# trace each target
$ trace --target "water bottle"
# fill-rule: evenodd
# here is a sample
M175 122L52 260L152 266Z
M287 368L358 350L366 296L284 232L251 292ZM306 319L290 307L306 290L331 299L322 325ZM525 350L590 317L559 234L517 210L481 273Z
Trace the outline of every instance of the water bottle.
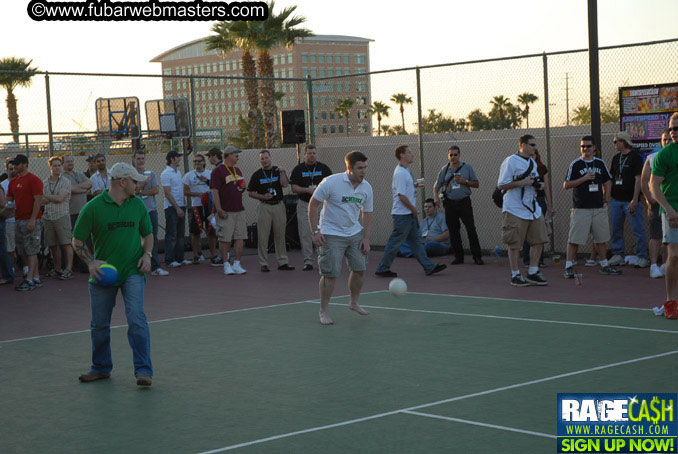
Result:
M499 244L498 243L495 247L494 251L495 257L495 262L498 262L500 254L501 254L501 249Z

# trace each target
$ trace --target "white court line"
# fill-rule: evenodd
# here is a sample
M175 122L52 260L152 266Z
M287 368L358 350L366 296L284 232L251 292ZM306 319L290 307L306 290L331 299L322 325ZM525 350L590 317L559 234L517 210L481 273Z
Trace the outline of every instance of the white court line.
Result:
M444 416L405 410L401 412L407 414L432 418L474 425L508 431L555 439L558 438L554 435L531 431L491 424Z
M293 436L352 424L405 412L409 412L420 409L480 396L531 385L596 371L662 357L677 354L678 350L675 350L659 354L637 358L629 360L557 375L553 376L521 383L460 396L420 405L396 410L328 425L316 427L246 442L200 453L201 454L210 454L217 453Z
M518 302L523 302L544 304L551 305L559 305L576 306L592 308L606 308L626 310L649 311L649 308L645 309L641 308L626 307L606 305L574 303L544 301L535 300L513 299L509 298L487 297L473 296L453 294L442 294L436 293L416 292L407 292L410 294L436 296L450 296L455 297L476 299L505 301Z
M149 324L159 323L178 320L185 320L195 318L212 316L233 313L280 307L302 304L303 303L319 303L319 299L313 299L311 300L305 300L301 301L249 308L239 309L206 314L200 314L159 320L149 321ZM82 330L60 333L7 340L0 341L0 345L3 344L21 341L53 337L75 334L87 333L91 331L88 329L86 330ZM384 290L365 292L362 294L369 294L386 292ZM127 325L117 325L110 328L114 329L127 327ZM350 295L340 295L332 298L337 298L350 297Z
M485 314L457 313L459 312L439 311L388 307L378 306L362 305L363 308L376 309L410 312L449 315L497 319L543 323L564 324L569 325L607 328L631 330L678 334L678 330L669 330L613 325L599 324L580 322L575 322L552 320L524 318L507 316L501 316ZM331 303L329 304L345 306L344 304L338 303Z

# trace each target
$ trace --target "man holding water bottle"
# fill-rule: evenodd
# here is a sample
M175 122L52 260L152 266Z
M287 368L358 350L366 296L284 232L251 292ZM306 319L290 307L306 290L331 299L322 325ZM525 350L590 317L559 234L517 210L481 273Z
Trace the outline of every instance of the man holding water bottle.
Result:
M399 163L394 171L392 183L393 207L392 205L393 230L386 244L383 256L374 274L381 277L397 277L396 273L389 269L402 243L407 240L411 247L413 255L423 267L427 276L445 270L446 265L433 263L428 257L420 238L421 236L416 205L416 188L423 187L424 183L423 179L414 180L409 168L414 160L414 155L407 145L401 145L395 149L395 156Z
M573 161L570 165L566 179L563 185L564 189L573 189L573 203L567 249L567 255L564 276L567 280L575 278L573 263L576 258L579 245L587 245L589 234L592 234L594 245L599 257L606 258L606 244L610 239L610 233L608 217L608 207L611 195L611 176L604 162L595 156L596 150L592 136L583 136L580 143L581 157ZM606 275L620 275L621 271L609 266L608 259L600 260L600 273Z

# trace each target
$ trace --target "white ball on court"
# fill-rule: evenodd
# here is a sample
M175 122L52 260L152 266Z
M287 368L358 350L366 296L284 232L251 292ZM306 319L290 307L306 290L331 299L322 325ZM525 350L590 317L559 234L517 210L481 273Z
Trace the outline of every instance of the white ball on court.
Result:
M389 291L393 297L401 297L405 295L407 291L407 285L404 280L399 278L394 278L396 279L391 280L389 284Z

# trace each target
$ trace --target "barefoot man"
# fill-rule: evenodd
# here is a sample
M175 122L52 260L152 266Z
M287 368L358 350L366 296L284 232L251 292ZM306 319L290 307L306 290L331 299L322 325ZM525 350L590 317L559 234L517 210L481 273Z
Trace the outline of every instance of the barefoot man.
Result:
M329 315L329 302L336 283L336 278L340 275L342 258L345 257L350 270L349 283L350 299L349 308L361 315L370 314L358 304L366 267L367 256L370 250L369 239L373 214L373 193L371 185L365 180L367 156L357 151L352 151L345 156L346 172L326 177L316 188L309 205L309 220L313 242L319 249L318 263L321 276L319 284L321 304L320 313L320 324L329 325L334 324ZM319 206L324 203L319 224L317 223ZM362 226L358 220L362 210Z

